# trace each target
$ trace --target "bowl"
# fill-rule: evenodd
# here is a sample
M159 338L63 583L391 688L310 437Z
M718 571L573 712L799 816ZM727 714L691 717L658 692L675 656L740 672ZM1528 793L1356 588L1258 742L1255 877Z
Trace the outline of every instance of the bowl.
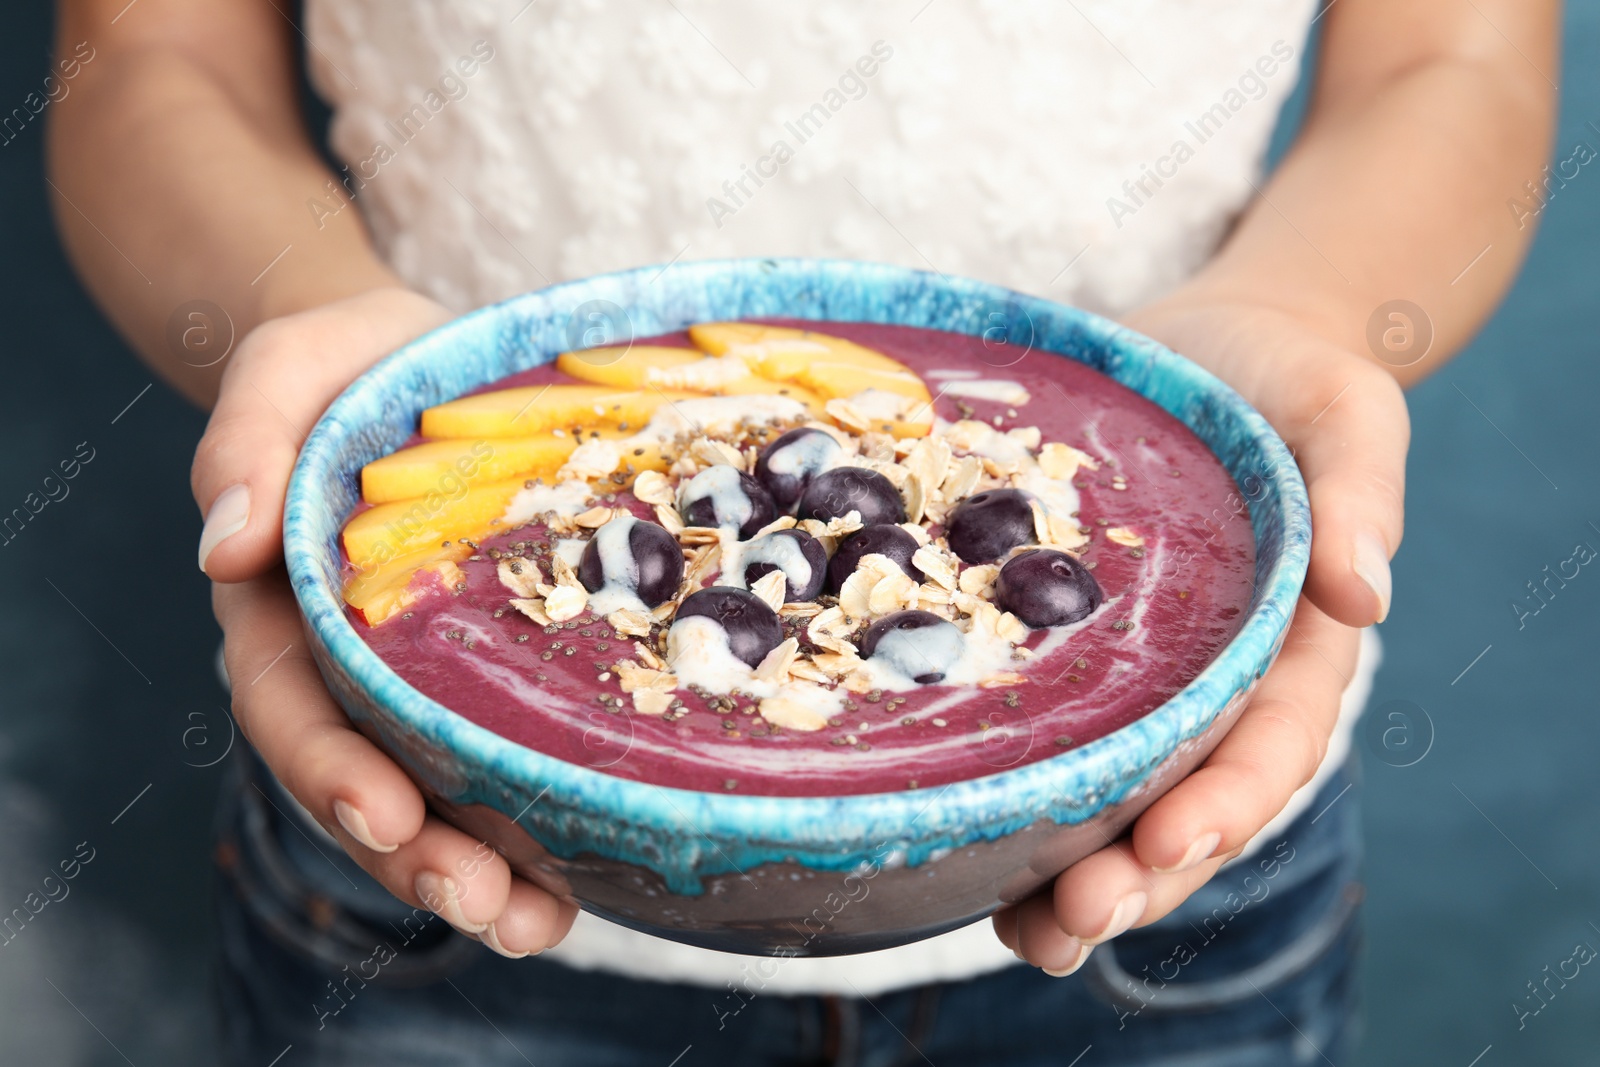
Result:
M1306 490L1287 448L1262 417L1217 378L1145 337L1095 315L979 282L885 265L806 259L740 259L631 270L554 286L475 311L406 346L363 375L331 405L304 444L287 493L284 554L314 654L329 688L358 727L405 767L439 815L499 849L519 875L604 918L672 940L737 953L824 956L885 949L960 927L1032 894L1065 868L1112 840L1159 796L1196 767L1227 731L1280 648L1307 569L1311 532ZM998 366L1035 351L1086 363L1157 404L1190 428L1219 458L1249 502L1257 556L1254 597L1233 642L1179 694L1146 716L1100 739L1044 760L936 788L836 797L769 797L703 793L631 781L529 750L469 721L410 687L373 652L348 622L340 595L339 529L359 497L359 468L405 442L423 409L585 344L676 331L694 322L766 316L904 324L984 336Z

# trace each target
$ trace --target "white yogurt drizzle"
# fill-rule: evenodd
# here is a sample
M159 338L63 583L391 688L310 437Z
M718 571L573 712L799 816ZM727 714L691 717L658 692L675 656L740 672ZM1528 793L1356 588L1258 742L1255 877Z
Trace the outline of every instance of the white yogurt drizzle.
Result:
M812 568L795 537L773 533L742 545L731 561L724 560L723 572L726 584L739 588L746 588L745 573L750 566L760 563L768 563L778 568L785 576L788 584L803 589L812 579Z
M948 381L940 390L944 395L954 397L965 397L1017 406L1028 404L1032 397L1021 384L1013 380L1003 379L957 379Z
M828 690L814 684L802 682L781 683L756 677L755 671L732 653L726 631L715 620L705 616L689 616L675 621L669 630L667 652L668 668L678 678L680 688L698 687L710 693L723 694L738 691L757 698L786 697L808 706L827 717L839 712L847 695L843 689Z
M583 554L588 544L587 540L580 538L563 538L556 541L554 547L555 554L575 570L579 565Z
M637 595L638 579L638 565L630 546L630 535L639 520L628 514L609 520L597 530L593 539L601 564L603 583L600 589L590 593L588 600L588 609L596 614L605 615L618 610L649 611Z
M586 508L592 497L591 486L584 480L572 479L549 487L538 481L532 486L521 489L513 497L502 519L502 524L513 525L529 522L541 515L552 512L564 516L571 516Z
M686 514L691 506L701 500L709 498L721 527L736 530L752 517L753 505L743 488L739 469L720 464L701 471L682 485L678 493L678 506L680 513Z
M781 475L816 474L840 465L844 460L844 449L831 434L819 431L814 433L808 433L772 451L767 457L767 467L772 473Z
M983 634L974 629L960 635L959 648L947 647L935 636L925 631L894 631L883 636L874 652L861 668L876 689L903 691L924 688L913 679L924 673L942 670L945 678L937 684L944 686L974 686L997 671L1013 668L1011 643L996 634ZM915 674L901 669L902 664L926 665L926 670L917 670ZM977 691L973 690L965 696L975 695Z

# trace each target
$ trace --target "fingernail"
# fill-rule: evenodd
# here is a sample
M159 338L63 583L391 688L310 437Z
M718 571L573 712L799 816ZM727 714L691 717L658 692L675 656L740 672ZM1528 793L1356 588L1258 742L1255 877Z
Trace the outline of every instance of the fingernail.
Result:
M1389 611L1392 591L1392 579L1387 549L1383 541L1374 534L1364 532L1356 537L1352 559L1352 565L1356 574L1373 592L1379 600L1378 622L1384 621Z
M490 923L482 933L481 938L482 942L498 954L511 959L519 959L530 955L528 951L514 952L505 948L499 939L493 923Z
M1086 961L1092 951L1092 946L1085 944L1080 944L1080 948L1076 957L1067 967L1059 969L1042 969L1044 974L1057 978L1066 977L1076 972Z
M487 929L488 924L473 923L466 919L460 905L460 894L458 884L451 878L424 870L415 877L414 890L424 906L460 930L480 935Z
M247 525L250 509L249 489L247 485L240 483L227 488L215 499L207 513L198 548L198 567L204 572L210 554L222 541L243 529Z
M342 799L336 799L333 804L333 811L340 825L353 837L368 848L381 853L394 852L399 845L393 844L384 845L375 840L365 819L360 811Z
M1221 835L1217 832L1210 832L1196 839L1190 846L1183 857L1177 864L1170 867L1157 867L1153 869L1163 873L1178 873L1191 869L1212 856L1220 843Z
M1118 902L1106 927L1098 935L1082 940L1085 945L1096 945L1114 938L1127 931L1143 914L1149 900L1145 892L1139 891L1127 895Z

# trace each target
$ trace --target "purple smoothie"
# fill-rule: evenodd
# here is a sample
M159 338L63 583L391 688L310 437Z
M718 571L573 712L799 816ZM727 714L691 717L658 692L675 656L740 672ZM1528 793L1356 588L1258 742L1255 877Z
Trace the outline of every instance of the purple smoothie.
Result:
M1195 677L1235 635L1251 595L1255 552L1249 516L1231 477L1192 432L1152 403L1082 364L1039 351L997 369L979 338L909 327L843 323L794 323L855 341L905 363L927 380L941 419L1000 420L1000 429L1036 426L1046 442L1065 442L1100 459L1099 470L1078 469L1079 522L1093 532L1081 555L1104 591L1106 604L1079 625L1032 632L1025 644L1038 655L1017 667L1027 681L999 689L929 685L911 691L853 694L826 728L813 732L771 729L760 720L755 700L677 693L688 713L672 719L636 714L621 695L612 663L632 656L634 638L619 637L593 613L547 628L510 609L491 553L535 553L548 571L548 532L536 523L498 534L461 566L466 590L453 594L438 588L403 615L371 628L352 611L351 622L375 651L410 685L479 725L549 755L625 778L695 790L782 796L861 794L942 785L1047 758L1110 733L1158 707ZM1031 395L1027 404L942 394L945 370L1017 382ZM506 378L487 389L573 380L547 365ZM1145 542L1139 548L1111 542L1106 530L1133 529ZM613 502L650 521L652 509L621 491ZM685 333L638 343L688 345Z

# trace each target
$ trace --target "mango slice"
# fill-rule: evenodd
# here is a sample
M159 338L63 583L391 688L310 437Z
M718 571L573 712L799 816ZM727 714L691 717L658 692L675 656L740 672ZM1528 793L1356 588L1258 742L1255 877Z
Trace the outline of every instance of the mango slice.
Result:
M669 370L706 359L705 354L695 349L658 346L635 346L628 348L612 347L566 352L557 356L556 365L559 370L582 381L611 386L620 390L647 390L651 384L650 370Z
M689 335L697 346L714 355L737 354L758 375L779 380L797 380L810 364L817 362L842 363L890 372L911 373L906 366L878 352L847 340L808 330L741 322L702 323L689 327Z
M452 544L447 547L433 546L399 556L358 573L347 582L343 591L344 600L360 614L369 626L374 626L403 612L423 595L418 576L429 571L448 585L455 576L451 570L472 552L466 545Z
M808 366L798 377L798 381L826 399L849 397L870 389L893 393L925 403L931 401L931 395L922 379L910 371L894 372L836 362L823 362L819 361Z
M426 496L429 492L454 493L463 485L553 474L579 444L571 435L548 435L538 437L458 439L432 441L405 448L367 464L361 471L363 500L372 505Z
M424 410L421 421L421 434L428 438L465 438L529 436L558 428L626 425L636 429L648 422L656 407L668 400L689 398L695 394L670 390L619 391L602 385L551 385L514 388L465 397Z
M525 479L518 478L459 489L452 494L436 489L422 497L383 503L355 515L346 525L341 536L350 562L363 572L427 547L440 548L443 542L466 538L477 540L492 533L517 493L523 488Z

